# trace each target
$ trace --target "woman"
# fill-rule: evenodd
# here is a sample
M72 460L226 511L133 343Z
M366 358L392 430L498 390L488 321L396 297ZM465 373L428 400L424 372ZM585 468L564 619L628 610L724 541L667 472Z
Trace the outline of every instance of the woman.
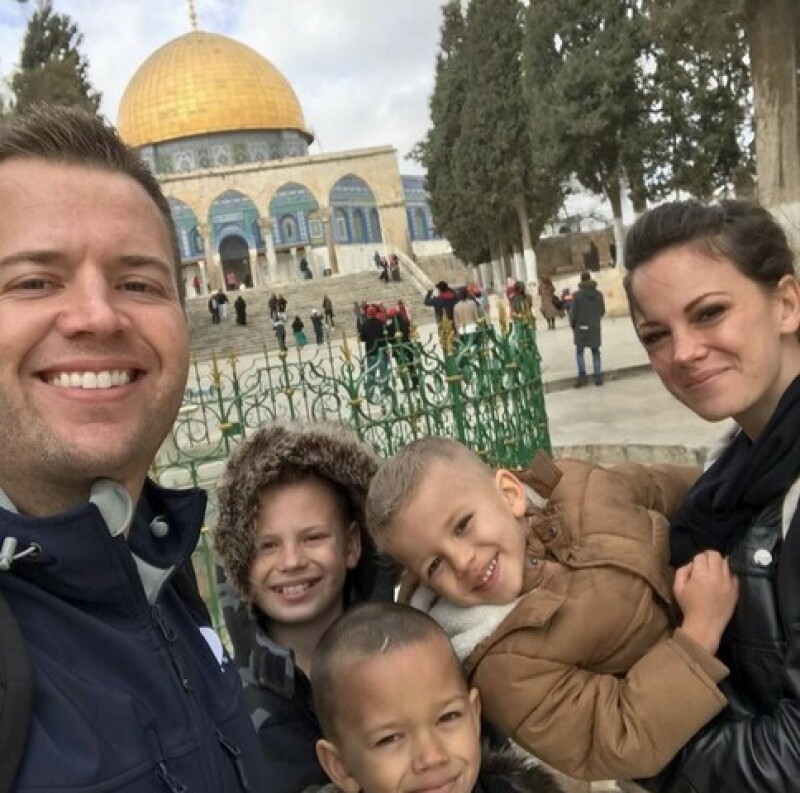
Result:
M296 345L299 347L304 347L308 342L304 329L304 323L298 314L292 322L292 329Z
M700 416L712 422L731 417L737 425L724 450L697 483L671 525L672 563L681 566L703 549L716 549L726 556L739 579L739 601L720 645L719 658L730 668L730 677L722 685L730 705L686 746L662 775L647 784L654 790L702 793L753 791L780 793L797 789L800 772L800 512L797 508L800 483L800 288L785 234L766 210L741 201L725 201L709 208L692 201L666 204L640 217L628 235L625 254L626 284L634 324L656 372L672 395Z

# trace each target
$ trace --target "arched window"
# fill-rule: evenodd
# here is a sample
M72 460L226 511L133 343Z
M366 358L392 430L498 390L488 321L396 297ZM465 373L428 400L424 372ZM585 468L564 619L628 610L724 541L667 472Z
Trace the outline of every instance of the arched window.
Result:
M370 211L370 230L371 234L370 239L371 242L382 242L382 233L379 214L377 208L372 208Z
M353 242L360 243L367 242L367 230L363 211L360 209L355 209L353 212Z
M343 209L334 209L334 237L336 242L345 243L350 243L350 238L349 229L347 220L347 216Z
M414 224L417 229L417 234L419 239L425 240L429 239L429 236L427 218L424 211L421 207L417 207L414 211Z
M298 241L297 229L297 225L293 216L284 216L280 221L280 232L281 240L284 244L288 244Z

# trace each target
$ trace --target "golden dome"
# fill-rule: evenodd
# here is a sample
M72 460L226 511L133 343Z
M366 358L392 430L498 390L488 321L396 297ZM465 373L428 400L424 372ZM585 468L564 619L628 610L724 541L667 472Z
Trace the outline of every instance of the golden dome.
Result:
M312 139L306 130L301 106L288 81L269 61L248 46L221 35L198 31L193 31L162 46L143 63L130 81L120 103L117 125L123 140L135 147L203 134L249 130L295 129Z

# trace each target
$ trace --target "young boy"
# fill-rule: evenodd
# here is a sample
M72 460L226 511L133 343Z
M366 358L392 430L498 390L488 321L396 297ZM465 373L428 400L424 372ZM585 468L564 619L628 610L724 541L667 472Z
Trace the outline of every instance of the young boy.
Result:
M458 660L441 628L428 616L407 606L385 603L369 603L353 607L328 630L317 647L311 670L315 702L325 737L317 743L318 758L337 787L345 793L471 793L558 793L559 787L546 771L522 762L519 757L508 752L487 759L482 769L480 741L480 704L477 690L468 688Z
M364 506L368 485L378 463L374 453L343 427L324 424L277 423L251 434L232 454L219 485L219 521L215 534L215 546L222 559L229 581L252 610L256 636L250 647L238 647L237 660L246 658L247 668L241 671L245 684L245 697L267 760L271 793L297 793L308 785L328 781L315 755L315 744L320 735L307 676L311 656L322 633L350 604L372 598L392 599L394 581L388 568L378 568L373 545L365 531Z
M526 472L490 471L475 454L457 442L442 438L426 438L409 444L379 469L370 486L366 518L376 543L416 577L400 596L433 616L447 631L471 681L480 691L488 720L531 753L568 775L589 780L650 776L662 768L690 737L723 708L726 701L716 685L728 671L713 655L736 601L736 581L719 555L703 555L676 574L675 597L683 612L683 626L672 633L670 575L666 565L668 515L675 510L697 473L693 468L625 466L607 469L579 461L553 461L540 453Z

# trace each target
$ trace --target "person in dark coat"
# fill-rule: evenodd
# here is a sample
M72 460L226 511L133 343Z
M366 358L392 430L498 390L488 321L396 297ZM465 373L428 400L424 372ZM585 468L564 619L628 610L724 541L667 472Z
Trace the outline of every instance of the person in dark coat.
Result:
M385 331L385 324L376 306L370 305L365 309L365 317L360 330L360 337L365 347L364 367L365 375L364 385L368 398L373 400L377 389L385 390L389 371L388 342Z
M268 300L268 308L270 313L270 317L273 321L277 318L278 308L278 300L275 294L276 293L272 293Z
M334 318L334 311L332 302L329 296L327 294L323 296L322 306L325 322L330 325L331 328L335 327Z
M321 346L324 342L324 335L323 318L316 309L312 309L311 316L311 320L314 331L316 344Z
M278 313L285 315L288 303L286 298L281 294L277 296L276 305Z
M319 759L334 783L328 790L368 793L383 791L445 789L454 793L558 793L562 789L550 773L532 760L510 749L481 756L481 708L477 689L469 686L447 635L431 617L409 606L375 602L356 605L336 621L323 636L313 657L311 672L316 707L325 737L317 743ZM376 731L374 725L391 725Z
M442 320L446 317L453 323L453 315L455 304L459 301L456 292L451 289L445 281L439 281L436 285L436 290L428 290L423 301L424 305L433 307L437 324L440 324Z
M287 350L286 338L286 318L284 314L279 312L273 322L273 330L279 345L280 350L285 351Z
M569 309L575 347L578 376L575 386L577 388L585 386L588 382L586 373L584 353L587 347L591 350L594 382L598 386L603 386L603 375L600 351L601 343L601 320L605 312L604 296L598 289L589 272L585 271L581 275L579 287L573 294L573 298Z
M218 295L213 293L208 302L208 307L212 320L212 324L219 324L221 320L220 317L220 305L218 301Z
M213 538L228 580L242 602L238 606L229 598L225 616L231 632L245 684L245 701L252 715L267 764L270 793L298 793L308 785L325 783L328 779L317 758L314 747L321 734L308 677L311 656L321 635L337 616L355 604L367 600L392 600L395 581L394 569L380 563L365 526L364 507L368 486L378 464L377 456L346 427L324 423L278 422L261 429L242 442L230 457L218 487L219 521ZM249 609L250 620L238 618Z
M234 302L234 306L236 317L236 323L240 325L247 325L246 306L246 302L240 294Z
M298 347L303 347L309 342L304 331L305 326L299 315L296 315L292 323L292 329L295 341Z

